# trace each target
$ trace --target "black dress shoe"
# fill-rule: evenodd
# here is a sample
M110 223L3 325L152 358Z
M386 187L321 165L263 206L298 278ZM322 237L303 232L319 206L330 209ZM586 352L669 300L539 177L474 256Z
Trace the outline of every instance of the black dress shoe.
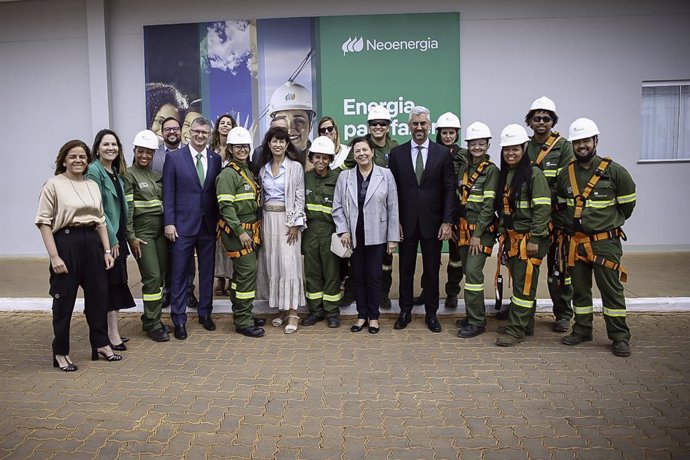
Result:
M308 316L301 321L302 326L312 326L318 322L322 321L326 318L322 317L309 313Z
M156 342L166 342L170 340L170 337L168 333L163 329L155 329L157 330L148 331L147 334L149 338Z
M130 339L127 337L121 336L121 339L122 343L126 343L129 342Z
M174 328L174 337L179 340L186 340L188 336L185 324L180 324L182 325L175 325Z
M336 328L340 327L340 322L339 318L335 317L330 317L328 318L327 319L327 326L330 328Z
M262 337L265 333L264 329L260 327L254 326L250 327L244 328L236 328L236 332L237 332L248 337Z
M253 317L254 325L254 326L259 327L263 327L266 323L266 319L264 318L259 318L255 317L254 319Z
M399 330L406 328L406 327L411 321L411 313L407 312L404 312L399 315L399 318L395 321L394 325L394 329Z
M426 323L429 329L433 332L438 333L442 331L442 328L436 316L433 316L426 319Z
M127 346L126 346L123 341L121 344L115 345L111 343L110 345L112 349L112 350L119 351L125 351L127 350Z
M199 323L203 325L204 329L208 331L214 331L216 328L216 326L212 319L210 315L207 316L199 315L198 319Z
M187 298L187 307L192 309L196 309L199 303L197 299L193 293L190 293Z
M161 329L168 333L168 334L172 332L173 330L172 326L171 326L167 324L163 324L165 323L161 322Z
M351 327L351 332L359 332L365 327L367 327L368 323L366 320L362 325L353 324Z
M462 338L471 338L479 335L485 332L485 326L469 324L468 325L461 327L457 335Z

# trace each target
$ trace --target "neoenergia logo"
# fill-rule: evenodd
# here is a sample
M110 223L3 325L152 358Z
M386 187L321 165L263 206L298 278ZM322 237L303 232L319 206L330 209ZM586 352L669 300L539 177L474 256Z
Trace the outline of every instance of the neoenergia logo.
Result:
M342 44L342 50L344 55L349 52L359 52L363 50L363 37L358 38L355 36L354 38L350 37Z
M414 50L422 52L439 49L439 42L431 37L420 40L394 40L382 41L375 39L367 39L365 42L362 36L358 37L349 37L342 45L343 55L354 52L369 51L376 52L387 51Z

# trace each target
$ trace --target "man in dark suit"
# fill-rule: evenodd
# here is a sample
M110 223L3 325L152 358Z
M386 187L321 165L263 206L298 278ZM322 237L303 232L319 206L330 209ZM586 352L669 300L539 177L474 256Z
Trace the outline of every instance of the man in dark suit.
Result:
M457 203L453 173L453 166L447 149L429 140L428 135L431 128L430 113L426 107L415 106L410 113L408 125L412 134L412 140L392 149L389 158L389 167L396 181L398 196L402 240L399 251L400 299L401 314L394 324L394 329L404 329L411 320L411 313L413 306L413 289L418 244L421 244L424 278L423 289L425 293L426 324L432 332L441 332L441 326L437 318L439 299L439 275L442 241L450 239L452 224L456 221Z
M206 118L198 117L192 123L190 131L191 137L190 144L166 156L163 173L164 235L173 243L171 254L171 317L174 324L174 334L177 339L183 340L187 338L186 323L187 276L189 265L195 249L198 257L199 279L199 295L198 313L199 321L206 330L215 330L215 325L211 317L212 305L216 225L218 220L218 210L215 183L221 168L221 158L207 147L208 138L211 131L211 124Z

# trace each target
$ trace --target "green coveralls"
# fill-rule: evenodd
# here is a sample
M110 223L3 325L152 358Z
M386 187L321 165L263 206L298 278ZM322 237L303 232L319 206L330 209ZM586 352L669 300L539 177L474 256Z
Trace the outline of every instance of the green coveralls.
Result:
M544 174L551 190L552 206L551 218L554 229L554 234L551 240L547 257L548 287L553 306L553 313L557 321L573 319L573 309L571 303L573 292L570 277L566 275L563 283L553 275L556 264L558 245L555 234L564 231L562 219L557 211L556 180L558 175L569 163L574 158L572 144L564 138L560 138L549 152L538 165ZM534 164L542 149L548 148L531 138L528 144L527 150L530 159ZM558 137L558 132L551 132Z
M592 293L592 272L602 297L603 313L609 339L615 341L630 340L630 332L626 322L626 310L624 290L617 271L604 266L577 260L574 267L570 267L574 291L573 302L575 317L573 333L586 337L592 337L593 308ZM587 236L620 228L631 215L636 203L635 184L627 170L615 162L611 162L587 199L581 217L581 229ZM559 207L563 208L562 213L567 233L571 235L576 231L574 221L575 204L567 167L558 176L557 187ZM593 253L617 264L621 263L622 249L620 238L616 237L591 242ZM595 156L591 168L585 169L575 161L574 166L578 188L581 194L601 161L601 157ZM585 255L584 249L581 245L578 249L578 254Z
M249 226L257 223L257 215L260 191L248 164L244 162L231 161L221 172L216 179L216 190L220 216L226 227L220 230L221 243L233 260L233 274L230 284L230 297L232 302L233 318L233 323L237 330L255 326L252 312L255 296L257 267L256 248L248 250L244 249L238 235L245 233L254 239L254 231ZM246 177L242 176L233 166L237 167ZM230 234L226 231L229 227Z
M381 282L382 288L382 293L381 304L390 303L389 295L392 284L392 273L393 255L386 252L383 258L382 270L383 270ZM374 163L381 167L388 168L388 162L390 151L395 147L399 145L399 143L387 136L384 146L379 146L374 143ZM351 149L341 169L350 169L357 165L354 159L354 153ZM354 299L354 295L352 282L347 282L345 290L345 296ZM349 281L354 277L348 277ZM349 295L350 291L353 294Z
M459 247L450 240L448 249L449 261L447 267L447 281L445 285L445 292L447 297L452 296L458 297L460 291L460 286L463 276L463 267L464 263L462 261ZM459 178L466 167L467 163L467 157L468 153L466 149L455 146L450 152L454 168L454 176L456 187L458 183Z
M551 212L551 194L545 176L538 167L533 166L531 184L528 189L526 182L522 187L515 205L515 209L511 209L514 231L520 234L529 234L528 242L538 244L537 254L530 259L542 259L548 251L548 224ZM505 251L517 250L517 254L508 257L508 267L512 276L513 288L506 333L517 338L523 338L528 329L533 329L534 315L536 311L535 300L540 266L532 264L532 277L530 285L526 287L526 277L529 263L525 255L520 255L519 244L512 248L508 236L503 211L500 215L499 231L505 236ZM515 170L508 170L507 183L509 187L514 177ZM500 196L503 202L503 190Z
M338 302L341 298L340 287L340 259L330 251L331 236L335 231L335 226L332 215L333 197L339 171L328 169L325 177L319 176L315 170L305 173L305 203L307 222L307 227L302 234L302 252L304 256L304 267L306 282L306 297L309 313L319 317L339 317L339 311Z
M123 177L125 188L125 197L128 204L127 238L131 241L137 238L147 243L140 245L142 257L135 259L138 265L142 281L142 290L144 309L141 317L143 331L150 332L161 328L162 298L162 287L166 271L168 255L168 245L163 230L162 178L160 174L150 168L142 168L135 164L127 169Z
M460 216L464 216L469 225L476 225L474 231L470 231L470 235L480 238L482 247L492 248L496 238L496 232L488 229L495 220L495 213L494 204L500 173L498 167L491 163L479 176L472 186L464 206L460 197ZM449 246L457 248L465 275L465 284L464 299L468 323L472 325L484 326L486 322L486 312L484 298L484 276L483 271L486 259L490 255L484 252L474 255L469 255L469 245L453 245ZM484 161L489 161L489 156L485 155L477 161L459 170L459 178L463 177L466 170L468 180L475 172L479 164Z

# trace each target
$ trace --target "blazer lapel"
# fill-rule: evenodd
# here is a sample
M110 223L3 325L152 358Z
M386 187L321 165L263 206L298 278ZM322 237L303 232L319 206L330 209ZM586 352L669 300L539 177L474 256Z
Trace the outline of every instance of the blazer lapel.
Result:
M216 177L217 175L215 172L215 166L216 162L214 157L215 153L207 150L207 169L204 183L202 188L205 189L209 184L209 177Z
M351 198L355 204L356 207L358 202L357 195L357 175L356 166L348 171L348 175L347 182L348 192Z
M374 166L373 171L372 169L371 177L367 191L365 199L365 206L369 202L373 195L376 189L382 181L383 176L382 173L377 166Z
M203 183L202 185L199 181L195 163L192 159L191 153L192 153L191 149L188 145L183 149L179 150L179 154L183 156L183 160L187 165L190 170L190 173L194 175L192 176L196 181L200 188L203 188Z
M113 182L105 169L101 163L97 158L95 164L98 171L102 179L101 181L104 185L107 190L117 199L117 192L113 183Z

